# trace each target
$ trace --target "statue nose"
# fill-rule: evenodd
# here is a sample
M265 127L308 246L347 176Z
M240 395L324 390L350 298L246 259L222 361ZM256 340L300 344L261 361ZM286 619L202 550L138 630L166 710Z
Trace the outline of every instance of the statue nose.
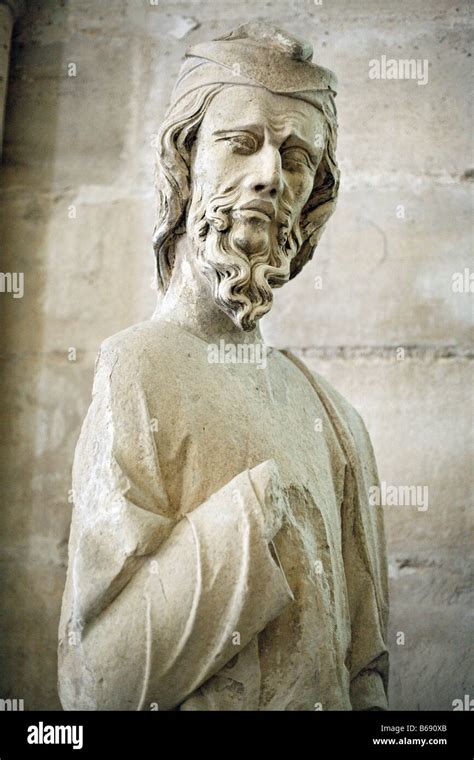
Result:
M268 146L255 156L256 160L256 166L250 178L250 187L260 196L267 196L272 199L278 196L281 192L283 188L283 179L280 152L275 149Z

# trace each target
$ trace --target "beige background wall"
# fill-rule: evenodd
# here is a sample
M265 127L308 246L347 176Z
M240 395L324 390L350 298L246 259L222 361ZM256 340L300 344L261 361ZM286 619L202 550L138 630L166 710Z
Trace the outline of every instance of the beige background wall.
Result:
M24 272L24 298L1 292L1 482L0 697L24 698L26 709L56 709L56 632L65 572L70 512L70 467L79 429L89 402L94 361L99 344L106 337L151 314L155 300L150 240L153 226L152 136L157 130L185 48L255 17L269 20L312 39L316 60L338 72L340 134L338 156L343 175L339 206L321 242L317 257L297 279L277 294L274 310L264 323L269 342L296 350L355 404L365 418L373 439L382 479L388 484L429 486L429 508L385 507L390 559L392 609L390 631L392 659L391 702L393 709L452 709L452 700L474 693L474 679L468 673L468 640L472 626L468 571L468 507L472 485L472 354L469 350L472 294L452 292L452 274L470 266L472 235L469 202L473 171L469 94L471 73L469 3L462 0L359 0L303 0L178 2L137 0L46 0L32 3L15 28L5 126L4 164L1 182L1 272ZM368 79L369 60L382 57L428 59L429 83ZM76 76L67 76L70 63L76 64ZM316 276L322 277L322 289L315 289ZM404 359L397 358L398 347L405 347ZM406 643L396 643L401 631Z

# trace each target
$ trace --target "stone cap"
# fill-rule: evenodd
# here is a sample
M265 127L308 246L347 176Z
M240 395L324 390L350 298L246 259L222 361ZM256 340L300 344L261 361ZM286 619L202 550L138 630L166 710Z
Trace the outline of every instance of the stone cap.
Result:
M263 87L276 94L288 95L312 102L319 99L322 93L329 93L335 97L337 89L337 78L333 72L312 62L313 48L311 44L279 28L260 22L250 22L215 40L197 44L188 50L172 94L173 102L199 87L222 83L247 85Z

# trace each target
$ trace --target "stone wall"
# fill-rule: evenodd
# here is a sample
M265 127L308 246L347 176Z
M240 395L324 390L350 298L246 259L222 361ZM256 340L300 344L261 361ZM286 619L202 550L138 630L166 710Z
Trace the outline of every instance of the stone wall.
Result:
M472 176L469 99L471 73L469 3L464 0L389 1L385 0L275 0L257 4L251 1L45 0L31 3L14 29L6 117L1 196L1 272L24 273L24 295L0 292L3 415L0 458L1 482L0 698L24 698L26 709L59 709L56 687L57 626L65 575L70 514L70 471L75 442L89 402L95 355L102 339L151 314L155 301L151 239L154 210L152 145L185 48L253 18L267 19L313 40L317 61L337 71L340 132L338 157L342 172L341 199L312 264L276 296L275 307L263 323L266 336L273 345L292 348L350 399L366 419L377 455L381 480L389 486L427 486L430 502L386 507L391 583L390 645L392 656L391 703L393 709L452 709L452 701L474 691L467 658L470 612L468 576L468 505L472 482L472 422L470 312L472 293L453 291L453 275L468 268L472 231L469 205ZM428 81L369 78L369 61L382 58L428 60Z

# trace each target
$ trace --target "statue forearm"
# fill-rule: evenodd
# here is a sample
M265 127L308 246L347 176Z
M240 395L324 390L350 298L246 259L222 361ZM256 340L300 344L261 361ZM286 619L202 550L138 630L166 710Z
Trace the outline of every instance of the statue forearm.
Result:
M256 495L256 485L260 498L272 495L268 462L252 470L252 481L246 470L179 522L156 552L146 557L127 585L108 607L84 629L80 642L72 647L64 634L60 643L60 681L63 706L67 709L147 709L155 702L161 710L173 709L220 669L251 641L253 637L284 609L293 596L284 577L271 556L267 543L279 527Z

